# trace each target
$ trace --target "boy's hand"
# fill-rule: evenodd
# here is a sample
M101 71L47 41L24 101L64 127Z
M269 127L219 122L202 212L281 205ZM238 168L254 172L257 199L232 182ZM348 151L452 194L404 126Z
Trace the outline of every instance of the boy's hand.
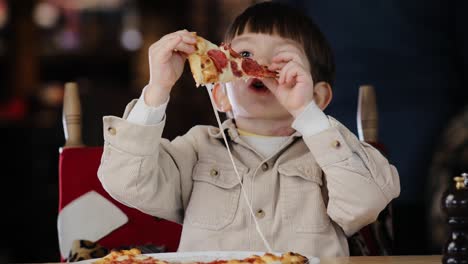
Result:
M195 48L196 38L188 30L183 30L171 33L164 36L158 41L151 45L149 49L149 56L150 78L148 86L144 96L146 104L153 106L158 106L167 101L171 90L175 83L180 77L183 71L185 62L188 54L195 52Z
M270 70L275 71L279 71L279 80L269 78L263 80L265 84L277 98L280 103L296 118L310 102L313 101L314 93L313 89L314 85L308 64L297 54L292 52L281 52L272 58L272 63L269 67Z

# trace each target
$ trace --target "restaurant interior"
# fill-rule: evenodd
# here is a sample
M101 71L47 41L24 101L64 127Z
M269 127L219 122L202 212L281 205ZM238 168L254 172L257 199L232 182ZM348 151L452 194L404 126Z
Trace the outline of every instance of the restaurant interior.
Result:
M82 142L87 147L101 147L104 143L102 117L108 115L121 116L128 102L139 97L149 79L148 48L165 34L182 29L191 30L219 45L223 40L224 32L233 18L249 6L262 1L248 0L182 0L164 1L130 0L0 0L0 118L6 170L2 170L2 198L7 205L2 217L6 222L1 240L0 263L38 263L63 261L59 247L58 223L60 191L59 171L60 155L65 142L63 111L66 84L72 82L78 87L82 116ZM375 91L378 120L378 143L384 146L387 158L397 167L400 177L401 193L392 203L393 244L390 255L441 255L450 232L445 213L441 208L443 193L453 185L453 178L468 171L468 2L432 0L353 1L341 0L288 0L281 1L302 10L316 22L332 46L336 64L336 81L333 87L333 100L324 112L336 118L352 131L358 133L357 122L359 87L372 86ZM197 88L187 66L171 94L163 137L173 139L198 124L217 125L206 89Z

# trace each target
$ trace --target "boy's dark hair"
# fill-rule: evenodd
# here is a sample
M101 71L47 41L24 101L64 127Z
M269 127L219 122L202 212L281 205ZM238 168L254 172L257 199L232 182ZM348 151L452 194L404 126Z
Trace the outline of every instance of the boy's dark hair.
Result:
M335 78L335 67L333 55L330 45L323 34L318 27L312 20L312 19L298 10L284 4L276 2L264 2L250 6L236 18L227 30L225 38L226 42L230 42L235 36L243 34L246 31L254 33L274 34L297 41L303 45L306 54L310 63L312 76L315 84L324 80L332 86Z

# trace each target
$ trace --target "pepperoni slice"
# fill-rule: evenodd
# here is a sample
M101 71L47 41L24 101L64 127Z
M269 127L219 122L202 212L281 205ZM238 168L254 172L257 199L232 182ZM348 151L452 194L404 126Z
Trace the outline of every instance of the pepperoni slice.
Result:
M257 62L252 59L248 58L244 58L242 61L242 62L241 66L243 70L247 75L256 76L262 72L263 70L263 69Z
M228 61L227 57L226 56L223 51L212 49L207 52L207 54L213 61L218 72L221 73L224 68L226 68Z
M263 66L262 65L263 69L262 77L266 78L267 77L272 78L276 78L278 76L278 72L273 71L269 70L267 66Z
M231 69L233 73L234 76L238 77L242 77L243 74L241 70L239 70L237 63L234 61L230 61Z
M249 75L257 77L272 77L272 78L276 77L277 73L272 71L268 70L266 66L262 66L258 64L255 60L248 58L244 58L241 66L244 72L248 75Z
M232 49L230 44L222 43L221 42L221 46L222 48L223 46L224 50L228 50L229 52L231 57L236 58L241 58L242 56L238 53Z

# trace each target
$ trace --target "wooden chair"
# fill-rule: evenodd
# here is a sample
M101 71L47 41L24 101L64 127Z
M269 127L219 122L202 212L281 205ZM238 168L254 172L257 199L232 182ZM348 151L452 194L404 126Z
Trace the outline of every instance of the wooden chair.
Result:
M350 247L350 255L391 255L393 246L392 208L390 203L379 215L377 220L373 223L363 228L357 233L348 239ZM378 113L376 96L374 87L370 85L361 85L359 89L357 116L357 120L358 136L360 140L369 143L379 150L385 155L386 151L384 145L379 142L378 135Z
M124 205L113 199L103 188L97 177L97 170L100 163L103 147L87 147L82 143L81 130L81 111L78 86L74 83L66 83L65 88L63 111L63 119L66 141L64 147L60 149L59 168L59 239L62 232L67 232L79 230L81 226L70 226L60 222L60 215L65 208L84 195L94 191L114 205L125 214L128 220L125 224L117 228L95 242L107 249L120 248L126 246L147 245L164 246L166 252L173 252L177 250L181 231L181 226L175 223L156 218ZM62 260L67 259L68 252L62 250L70 248L71 244L64 245L65 241L60 241ZM88 239L85 237L76 237L77 240ZM81 209L84 215L86 209ZM82 223L83 226L90 223Z

